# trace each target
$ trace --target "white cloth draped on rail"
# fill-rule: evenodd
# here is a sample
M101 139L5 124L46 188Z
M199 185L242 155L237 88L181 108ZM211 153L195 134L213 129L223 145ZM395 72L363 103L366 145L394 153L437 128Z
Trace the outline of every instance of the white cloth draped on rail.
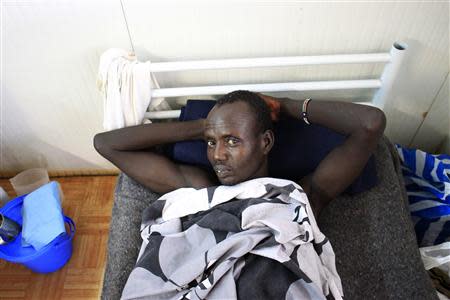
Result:
M160 87L154 76L150 71L150 61L143 62L139 62L134 54L128 52L122 49L112 48L106 51L101 55L100 60L97 81L97 86L103 96L104 112L104 117L103 126L106 131L146 123L151 123L148 119L144 120L144 115L147 110L166 110L170 108L167 102L162 98L151 98L151 89Z

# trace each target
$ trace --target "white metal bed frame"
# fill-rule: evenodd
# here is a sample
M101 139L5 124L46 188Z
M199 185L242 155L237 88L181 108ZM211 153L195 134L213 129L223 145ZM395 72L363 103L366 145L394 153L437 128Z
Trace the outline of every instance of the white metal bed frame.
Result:
M210 60L152 63L150 69L151 73L196 70L204 70L261 67L272 67L306 65L365 63L386 63L380 79L358 80L320 81L283 83L255 84L227 85L152 89L151 98L210 95L217 95L226 94L235 90L248 90L256 92L305 91L353 89L378 89L374 94L372 102L356 102L361 104L370 105L383 109L391 91L407 49L407 44L395 41L389 53L350 54L346 55L297 56L285 57L246 58L236 59ZM181 110L171 110L167 111L154 111L145 113L145 117L151 119L159 119L178 118Z

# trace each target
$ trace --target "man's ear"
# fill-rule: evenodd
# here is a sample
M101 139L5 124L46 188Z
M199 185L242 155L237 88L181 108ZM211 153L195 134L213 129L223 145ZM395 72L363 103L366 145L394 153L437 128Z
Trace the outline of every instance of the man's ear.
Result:
M262 140L263 153L267 155L269 153L272 148L274 144L274 138L275 140L274 134L272 130L268 129L263 133Z

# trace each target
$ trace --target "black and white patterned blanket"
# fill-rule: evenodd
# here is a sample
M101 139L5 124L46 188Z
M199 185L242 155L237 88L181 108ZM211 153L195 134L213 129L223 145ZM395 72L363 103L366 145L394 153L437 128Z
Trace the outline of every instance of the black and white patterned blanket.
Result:
M202 189L182 188L163 195L144 211L141 233L143 241L136 265L129 277L122 294L122 299L303 299L341 299L343 295L341 282L335 266L335 257L330 242L319 230L307 197L301 187L292 181L265 177L251 180L232 186L221 186Z

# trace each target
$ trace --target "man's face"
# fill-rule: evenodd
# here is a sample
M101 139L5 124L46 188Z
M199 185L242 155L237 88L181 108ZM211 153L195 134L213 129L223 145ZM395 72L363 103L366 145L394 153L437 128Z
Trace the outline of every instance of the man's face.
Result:
M207 145L207 153L208 159L213 167L218 178L221 183L227 185L233 185L259 176L263 173L267 154L264 150L264 142L263 135L257 131L256 120L247 103L238 101L230 104L225 104L219 107L214 107L209 113L206 121L205 138Z

